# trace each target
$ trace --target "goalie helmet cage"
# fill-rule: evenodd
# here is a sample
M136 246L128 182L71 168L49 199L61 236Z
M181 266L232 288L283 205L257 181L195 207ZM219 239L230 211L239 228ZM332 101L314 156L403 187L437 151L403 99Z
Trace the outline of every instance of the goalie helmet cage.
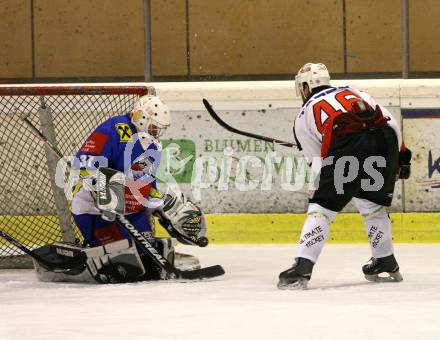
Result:
M23 120L24 116L54 145L59 149L64 156L74 156L93 129L112 116L126 113L132 110L135 100L140 96L148 94L155 95L155 89L150 86L101 85L97 86L80 85L30 86L0 86L0 229L9 234L31 249L57 241L82 242L81 236L70 214L66 197L62 189L55 186L54 177L57 157L26 125ZM0 268L32 268L32 260L5 240L0 237Z

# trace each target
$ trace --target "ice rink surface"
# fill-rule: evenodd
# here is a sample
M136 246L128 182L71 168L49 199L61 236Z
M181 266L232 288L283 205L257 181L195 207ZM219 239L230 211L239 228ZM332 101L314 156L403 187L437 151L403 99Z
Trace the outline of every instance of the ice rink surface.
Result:
M37 282L32 270L0 270L0 339L239 339L440 339L440 245L397 245L395 253L405 281L399 283L371 283L364 280L360 267L370 258L368 245L335 245L327 244L315 269L307 291L280 291L276 287L278 273L292 264L296 249L294 245L215 245L205 248L179 247L179 251L197 255L204 266L222 263L228 274L216 279L188 283L166 281L110 285L53 284Z

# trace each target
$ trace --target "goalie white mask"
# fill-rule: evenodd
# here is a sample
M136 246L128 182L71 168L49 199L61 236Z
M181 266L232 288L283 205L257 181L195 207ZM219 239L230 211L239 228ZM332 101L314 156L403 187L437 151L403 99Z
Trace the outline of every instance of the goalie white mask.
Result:
M131 117L132 122L139 133L146 133L156 139L158 139L169 126L171 122L170 113L167 106L156 96L147 96L149 95L140 97L138 101L135 102Z
M313 64L315 63L307 63L299 70L295 78L296 95L300 96L301 94L304 98L308 97L303 93L303 84L306 82L311 92L314 88L327 85L328 87L330 84L330 76L326 66L321 63Z

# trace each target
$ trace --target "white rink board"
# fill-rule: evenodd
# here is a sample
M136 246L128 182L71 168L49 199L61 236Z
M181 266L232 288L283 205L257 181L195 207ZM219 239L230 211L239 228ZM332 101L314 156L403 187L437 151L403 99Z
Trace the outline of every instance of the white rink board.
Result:
M440 309L440 272L438 268L439 245L396 245L396 254L405 281L398 283L369 283L363 278L360 267L370 256L368 245L329 245L325 247L315 268L309 291L279 291L276 287L278 273L292 264L296 246L242 246L211 246L207 248L183 248L187 252L197 255L204 265L223 264L228 274L215 280L189 283L164 282L110 285L53 284L37 282L32 270L0 271L0 339L105 339L162 339L183 340L230 339L234 340L299 339L366 339L438 339L440 332L438 313Z
M412 168L412 179L405 184L405 198L407 211L416 211L420 212L429 211L439 211L440 207L440 141L439 137L440 125L440 119L404 119L404 131L408 132L407 144L412 146L413 155Z

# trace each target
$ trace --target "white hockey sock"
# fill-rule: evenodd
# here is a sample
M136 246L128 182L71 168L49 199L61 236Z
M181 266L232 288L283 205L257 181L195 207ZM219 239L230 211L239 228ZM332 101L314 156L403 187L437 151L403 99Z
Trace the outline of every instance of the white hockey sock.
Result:
M321 252L328 234L330 224L336 215L337 213L322 207L317 204L313 203L309 205L306 220L303 227L300 239L298 253L297 257L301 257L306 258L315 263L317 260Z
M359 211L363 216L365 227L370 244L372 256L376 258L386 257L394 253L392 241L392 234L391 221L389 218L385 207L376 204L366 200L360 199L354 199Z
M364 221L366 230L370 244L372 256L376 258L385 257L390 255L394 253L392 241L391 222L388 216L386 211L385 210L373 216L368 216L364 217Z

